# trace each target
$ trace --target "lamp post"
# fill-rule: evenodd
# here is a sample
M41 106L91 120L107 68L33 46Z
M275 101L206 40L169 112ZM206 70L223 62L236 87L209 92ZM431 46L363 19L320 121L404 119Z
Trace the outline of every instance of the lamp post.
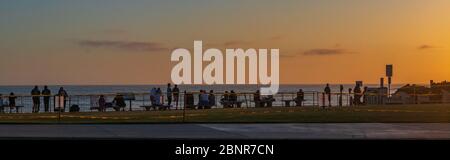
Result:
M390 93L392 80L393 72L393 66L392 64L388 64L387 66L386 64L386 75L388 78L388 97L390 97Z

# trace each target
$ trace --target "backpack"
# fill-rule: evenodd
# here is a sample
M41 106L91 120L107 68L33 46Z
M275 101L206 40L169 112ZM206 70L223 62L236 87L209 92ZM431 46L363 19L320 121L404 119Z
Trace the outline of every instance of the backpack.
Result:
M80 110L79 106L77 105L73 105L69 108L69 112L79 112Z

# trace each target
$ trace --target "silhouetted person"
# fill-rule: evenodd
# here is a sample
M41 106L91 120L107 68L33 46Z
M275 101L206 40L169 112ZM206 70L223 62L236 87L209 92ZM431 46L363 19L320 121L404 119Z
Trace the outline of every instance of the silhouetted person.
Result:
M106 111L106 98L105 100L104 95L100 95L98 102L99 106L99 111L103 112Z
M162 92L160 88L157 88L155 98L155 102L157 106L161 106L162 105L161 98L162 96Z
M152 88L150 92L150 99L151 105L156 105L156 95L157 89L156 88Z
M59 98L59 107L58 111L61 110L63 110L64 111L66 107L66 104L68 96L67 92L65 91L63 87L60 87L60 88L57 95ZM55 109L56 111L56 108Z
M349 97L349 101L348 99L349 106L353 106L354 102L352 94L352 88L350 88L348 89Z
M174 87L172 91L173 93L173 97L175 102L176 108L177 109L179 101L179 97L180 91L177 85L174 85Z
M229 100L233 102L236 102L237 100L237 94L233 91L235 90L231 90L230 93L230 95Z
M268 95L267 97L263 98L263 100L267 105L267 107L272 107L272 105L275 100L276 99L272 96L274 95Z
M18 109L14 107L16 107L16 99L17 97L13 94L15 93L11 92L8 98L9 102L10 111L11 113L11 109L14 108L16 109L16 112L18 112Z
M342 85L340 85L339 101L339 103L340 108L343 104L343 94L344 86Z
M221 102L224 106L222 107L226 108L228 108L231 106L229 105L230 99L230 95L228 91L225 91L223 95L223 99L222 97Z
M359 84L357 84L354 89L353 91L354 93L354 105L360 105L361 103L360 98L361 100L362 92Z
M172 102L172 94L173 96L172 91L171 85L169 82L167 85L166 95L167 97L168 106L170 106Z
M255 101L255 107L262 107L261 96L260 91L258 90L254 93L253 98L254 103Z
M116 95L112 102L114 104L115 104L114 108L116 111L120 111L120 108L124 108L123 109L127 106L126 105L123 95L119 94L117 95Z
M2 96L4 95L0 94L0 113L4 113L4 107L3 104L4 106L3 97Z
M209 104L209 97L205 90L201 90L199 96L199 106L198 104L199 109L203 109L207 108L207 107Z
M304 100L304 93L302 89L298 89L300 90L297 92L297 98L296 96L295 100L297 106L302 106L302 104Z
M328 101L329 105L327 106L331 107L331 90L328 83L327 85L326 83L326 86L324 90L324 92L328 98ZM324 105L325 107L325 104Z
M48 86L44 86L44 90L43 88L42 93L44 102L44 106L45 112L48 112L49 111L50 103L51 92L48 88Z
M208 98L209 98L209 104L208 108L212 108L211 107L216 105L216 99L214 93L214 91L212 90L210 90Z
M364 87L363 94L362 92L363 100L362 104L365 105L367 100L366 101L367 95L366 96L368 87Z
M31 92L32 98L33 103L32 112L35 113L39 112L40 104L40 95L41 93L39 89L38 90L38 86L35 86L32 90Z

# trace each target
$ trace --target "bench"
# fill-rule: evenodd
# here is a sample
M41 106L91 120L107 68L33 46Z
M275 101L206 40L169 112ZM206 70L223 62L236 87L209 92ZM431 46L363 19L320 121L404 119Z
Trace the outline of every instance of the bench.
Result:
M241 104L245 101L235 101L221 100L220 102L222 106L223 104L224 108L235 108L236 105L236 108L239 108L243 105Z
M284 104L284 107L290 107L291 105L290 106L291 102L295 101L293 102L297 101L296 100L283 100Z
M4 112L5 108L9 108L9 113L12 113L12 109L15 109L17 114L18 112L19 114L19 110L20 108L20 113L22 113L22 108L24 108L24 106L19 106L21 105L15 106L10 107L9 105L2 105L1 108L1 112Z
M144 108L145 108L146 111L150 111L153 107L153 110L158 110L156 109L161 110L170 110L170 107L172 106L166 105L144 105L139 107Z
M255 103L255 107L259 108L268 107L272 107L272 103L276 100L272 99L261 99L263 100L255 101L250 101Z

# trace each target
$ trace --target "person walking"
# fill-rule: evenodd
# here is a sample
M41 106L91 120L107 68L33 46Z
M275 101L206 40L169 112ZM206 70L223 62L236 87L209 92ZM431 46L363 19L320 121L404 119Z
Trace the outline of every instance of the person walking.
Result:
M43 88L42 93L44 102L44 106L45 112L49 112L50 100L51 95L51 91L48 88L48 86L44 86L44 90Z
M40 104L40 95L41 93L39 89L38 90L38 86L36 86L32 89L31 93L33 104L32 111L33 113L37 113L39 112Z

